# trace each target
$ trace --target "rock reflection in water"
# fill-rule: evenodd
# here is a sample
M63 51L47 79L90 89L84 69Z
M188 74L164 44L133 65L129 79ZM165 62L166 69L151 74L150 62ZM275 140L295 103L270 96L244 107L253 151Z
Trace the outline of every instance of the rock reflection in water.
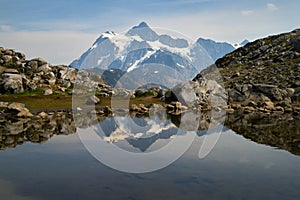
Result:
M92 125L99 124L105 133L102 137L109 142L117 142L121 140L126 142L133 147L138 149L143 152L148 150L151 146L159 140L169 139L173 136L177 134L177 130L180 125L182 115L170 115L158 113L149 117L138 117L132 114L116 117L108 116L101 116L94 114L76 114L76 123L74 121L72 112L53 112L44 117L35 116L34 118L22 119L23 118L16 119L0 118L0 149L3 150L9 148L13 148L27 142L42 143L48 140L55 135L66 135L76 133L76 125L80 128L86 128ZM289 114L281 115L268 115L260 113L252 113L250 114L231 114L227 116L225 125L237 133L255 142L275 147L286 150L296 155L300 155L300 118ZM201 136L205 135L207 130L211 124L210 118L210 113L201 113L199 116L197 136ZM145 128L133 130L127 128L125 132L120 128L118 123L126 123L129 119L143 127L149 127L147 132Z
M225 125L232 130L238 134L242 135L247 138L257 143L264 144L286 150L296 155L300 155L300 118L291 114L277 115L258 113L252 113L246 115L236 114L232 114L228 115Z
M13 148L24 143L29 142L38 143L42 143L50 139L54 135L66 135L71 134L76 132L76 128L71 114L67 112L60 112L56 113L50 114L45 118L40 117L28 118L23 119L21 118L13 119L15 118L0 118L0 149L3 150L7 148Z

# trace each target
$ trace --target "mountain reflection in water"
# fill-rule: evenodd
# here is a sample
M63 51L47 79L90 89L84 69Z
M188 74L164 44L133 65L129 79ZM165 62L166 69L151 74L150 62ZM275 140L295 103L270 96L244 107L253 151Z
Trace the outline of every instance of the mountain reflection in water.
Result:
M106 141L116 143L126 141L128 145L142 152L148 151L151 146L159 141L171 139L177 132L180 122L180 115L159 115L148 117L126 116L111 117L91 115L75 115L76 119L75 125L72 112L54 112L45 118L35 117L31 119L14 119L0 118L0 149L4 150L8 148L14 148L27 142L40 143L45 142L55 135L68 135L76 132L76 126L80 128L85 128L96 125L100 127L105 134L100 136ZM240 115L236 114L229 114L226 119L225 126L237 133L257 143L265 144L271 146L286 150L296 155L300 155L300 119L292 115L282 115L278 116L255 114ZM210 122L210 118L209 113L203 113L200 117L197 135L200 136L205 135ZM130 128L132 122L137 124L136 128Z

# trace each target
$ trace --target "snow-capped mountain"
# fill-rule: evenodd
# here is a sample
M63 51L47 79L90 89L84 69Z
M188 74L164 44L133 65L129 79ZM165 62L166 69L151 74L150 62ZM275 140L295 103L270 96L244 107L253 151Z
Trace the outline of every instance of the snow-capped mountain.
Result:
M199 71L214 63L211 57L199 43L191 43L185 39L172 37L172 36L164 34L160 35L153 31L144 21L137 26L132 27L126 34L119 34L109 31L102 34L86 52L82 54L80 58L74 61L70 65L73 67L80 69L85 69L98 68L104 70L113 69L117 69L128 72L138 69L141 66L148 64L156 64L168 66L182 74L187 80L195 76Z

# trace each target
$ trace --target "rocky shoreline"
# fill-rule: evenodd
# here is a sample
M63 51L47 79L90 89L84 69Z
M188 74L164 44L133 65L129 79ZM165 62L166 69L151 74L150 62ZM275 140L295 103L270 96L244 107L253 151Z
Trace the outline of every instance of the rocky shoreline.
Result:
M113 113L110 107L97 108L88 112L83 110L74 112L70 109L66 110L55 110L32 112L32 114L27 116L17 116L21 112L28 111L24 105L19 103L14 103L8 104L1 102L0 127L0 149L14 148L27 142L42 143L48 140L55 135L67 135L76 133L77 128L86 128L100 123L107 118L118 116L142 117L157 116L166 120L165 117L169 118L176 127L182 127L181 122L181 117L184 112L189 112L189 110L177 110L177 112L171 111L167 108L169 104L165 106L154 104L150 106L138 105L133 105L127 110L117 110ZM263 112L257 112L245 113L242 109L233 113L227 113L224 125L239 134L258 143L264 144L286 150L296 155L300 155L300 116L293 113L283 113L273 112L269 113ZM197 113L200 119L198 126L198 130L207 130L211 125L211 111ZM165 110L167 115L163 114Z

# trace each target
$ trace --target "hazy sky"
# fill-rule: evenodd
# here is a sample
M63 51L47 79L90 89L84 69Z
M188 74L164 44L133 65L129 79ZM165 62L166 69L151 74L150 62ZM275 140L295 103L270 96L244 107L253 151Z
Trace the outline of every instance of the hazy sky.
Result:
M65 1L61 0L1 0L0 7L0 46L11 48L24 52L29 58L42 57L53 64L68 64L88 49L100 34L105 31L110 30L117 32L123 32L142 21L147 22L150 26L173 30L181 33L195 40L200 37L209 38L219 41L224 41L236 43L246 39L252 40L272 34L289 31L299 27L299 20L300 0L254 0L250 1L242 0L147 0L71 0Z

